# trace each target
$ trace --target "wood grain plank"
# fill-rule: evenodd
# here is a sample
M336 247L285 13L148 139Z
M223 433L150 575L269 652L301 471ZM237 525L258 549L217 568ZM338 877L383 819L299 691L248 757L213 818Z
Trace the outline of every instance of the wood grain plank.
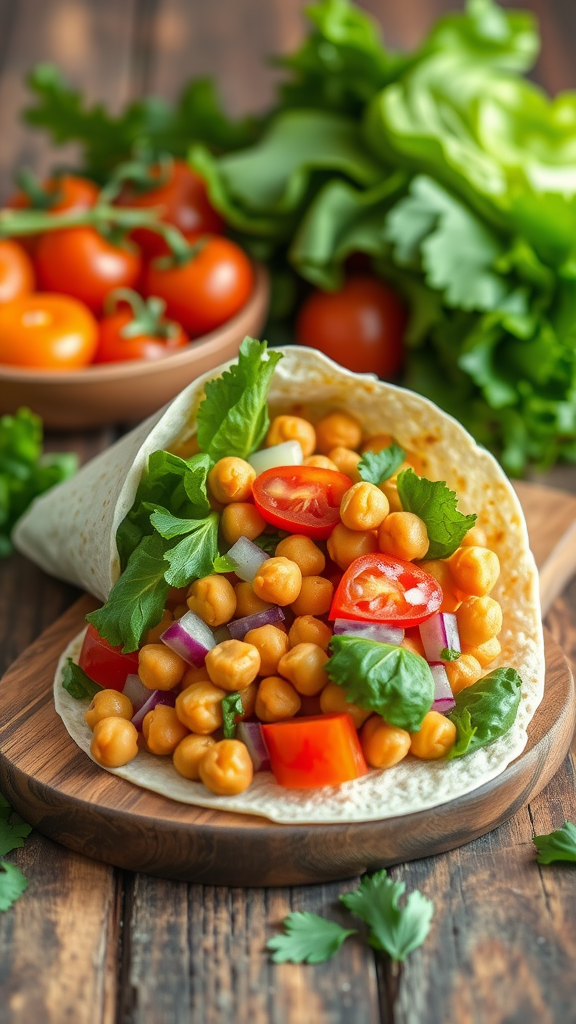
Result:
M574 495L537 484L517 481L515 486L526 517L531 547L539 570L542 614L546 615L556 597L560 594L576 570L576 499Z

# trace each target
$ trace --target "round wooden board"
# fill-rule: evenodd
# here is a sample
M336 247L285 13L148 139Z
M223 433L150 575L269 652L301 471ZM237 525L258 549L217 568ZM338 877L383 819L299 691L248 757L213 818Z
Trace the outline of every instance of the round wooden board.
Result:
M55 668L61 651L82 627L85 614L96 606L92 598L83 597L17 660L0 683L0 789L20 815L47 836L83 854L129 870L198 883L234 886L264 886L312 883L344 878L395 863L432 855L463 845L500 825L537 794L559 768L569 748L575 725L576 707L573 678L563 653L546 632L546 695L531 724L527 748L500 776L468 795L435 808L399 818L345 825L279 825L262 818L213 811L181 804L139 788L96 767L72 741L54 709L52 691Z

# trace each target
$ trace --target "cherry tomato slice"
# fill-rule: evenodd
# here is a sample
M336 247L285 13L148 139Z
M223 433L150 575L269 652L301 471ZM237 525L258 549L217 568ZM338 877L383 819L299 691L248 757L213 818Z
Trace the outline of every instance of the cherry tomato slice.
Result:
M415 626L429 617L440 608L443 598L442 590L438 582L429 574L414 564L379 553L363 555L354 561L345 572L334 596L329 615L330 619L343 618L395 623L407 627Z
M288 466L269 469L259 475L253 483L253 494L256 507L267 522L282 529L302 534L315 539L326 539L340 520L339 508L343 495L352 485L351 479L344 474L333 470L309 466Z
M338 785L358 778L368 771L356 730L350 716L346 713L340 713L298 718L275 723L262 725L262 732L269 752L272 770L277 782L284 787L305 789L331 785Z
M127 676L138 672L138 652L123 654L120 647L111 647L105 639L101 637L93 626L89 625L83 643L78 664L92 680L105 688L122 691L126 682Z

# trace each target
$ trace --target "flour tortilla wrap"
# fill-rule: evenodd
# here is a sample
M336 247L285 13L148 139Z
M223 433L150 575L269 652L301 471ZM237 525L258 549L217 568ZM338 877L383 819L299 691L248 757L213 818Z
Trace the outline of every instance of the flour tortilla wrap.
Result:
M271 413L294 410L315 419L332 409L348 410L360 420L367 435L390 432L404 448L421 453L428 478L445 480L457 493L462 512L475 513L501 563L501 576L493 592L503 610L502 654L492 666L513 666L523 679L520 707L513 728L494 743L454 761L424 762L410 756L391 769L371 772L361 780L318 790L288 790L277 785L270 773L257 773L250 788L239 796L219 797L178 775L170 760L140 751L135 760L114 774L168 797L199 806L259 815L284 823L320 823L373 820L416 812L457 798L496 777L525 748L527 727L543 695L544 661L537 572L529 546L525 520L515 492L494 458L476 444L462 426L427 400L401 388L346 371L314 350L287 346L274 374L269 394ZM38 499L17 526L15 545L48 572L74 583L105 601L120 571L115 540L116 530L131 507L150 452L176 446L194 433L195 416L206 380L227 368L222 367L185 388L170 404L85 466L75 477ZM71 736L89 756L91 734L83 719L88 702L73 700L60 684L66 657L79 655L81 634L62 655L55 679L55 706Z

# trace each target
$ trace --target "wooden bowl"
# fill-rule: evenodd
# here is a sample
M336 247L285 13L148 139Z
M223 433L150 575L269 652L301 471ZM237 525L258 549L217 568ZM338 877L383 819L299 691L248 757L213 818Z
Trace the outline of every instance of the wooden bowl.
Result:
M255 265L255 285L251 297L237 315L212 332L195 340L185 347L159 360L128 361L91 366L66 373L0 365L0 413L12 413L22 406L27 406L42 417L46 427L58 429L83 429L115 423L133 423L141 420L165 404L197 377L237 355L239 346L245 335L258 337L266 319L269 296L269 280L266 270L260 265Z

